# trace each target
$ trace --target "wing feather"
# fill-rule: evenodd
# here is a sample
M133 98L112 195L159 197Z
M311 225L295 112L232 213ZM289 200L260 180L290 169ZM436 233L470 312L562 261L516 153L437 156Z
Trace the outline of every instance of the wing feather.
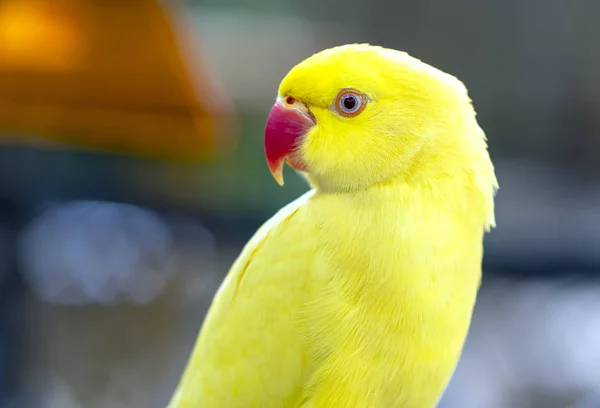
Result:
M306 359L301 337L298 331L297 311L302 307L306 293L306 280L309 276L311 257L318 243L313 225L305 219L306 213L303 209L315 192L309 191L280 210L259 229L246 245L217 292L205 320L187 367L169 408L258 407L265 408L286 406L300 397L304 380Z

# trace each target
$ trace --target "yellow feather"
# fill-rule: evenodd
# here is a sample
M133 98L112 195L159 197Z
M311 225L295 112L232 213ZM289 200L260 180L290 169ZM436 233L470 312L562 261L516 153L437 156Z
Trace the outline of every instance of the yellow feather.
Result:
M306 136L299 150L308 167L308 177L314 189L278 212L247 244L214 299L183 377L169 408L265 408L368 407L433 408L440 398L456 366L467 333L481 277L482 242L484 231L494 224L493 198L497 185L485 140L462 82L399 51L364 45L349 45L320 52L293 68L283 81L278 94L305 102L318 123ZM331 104L340 89L355 88L369 97L367 108L355 118L337 116Z

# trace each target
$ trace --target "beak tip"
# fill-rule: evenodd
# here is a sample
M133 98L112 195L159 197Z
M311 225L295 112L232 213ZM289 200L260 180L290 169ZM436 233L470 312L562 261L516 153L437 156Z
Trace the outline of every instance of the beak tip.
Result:
M284 186L283 171L283 160L281 163L276 165L277 166L269 166L269 169L272 175L275 180L280 186Z

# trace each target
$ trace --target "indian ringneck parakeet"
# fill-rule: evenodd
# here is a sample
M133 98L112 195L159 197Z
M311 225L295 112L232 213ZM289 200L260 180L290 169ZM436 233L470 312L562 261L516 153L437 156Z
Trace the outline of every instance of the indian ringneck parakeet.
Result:
M182 379L170 403L169 408L252 408L374 407L430 408L436 405L452 376L467 334L481 278L483 235L494 223L494 199L497 183L485 140L465 88L459 80L400 51L362 44L352 44L321 51L295 66L280 83L278 97L267 119L264 141L268 167L281 185L284 162L307 177L312 189L273 215L248 242L215 296Z

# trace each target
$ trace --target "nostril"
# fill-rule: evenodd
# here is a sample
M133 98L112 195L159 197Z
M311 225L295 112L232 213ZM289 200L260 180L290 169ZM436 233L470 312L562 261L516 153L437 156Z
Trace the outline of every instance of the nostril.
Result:
M291 105L293 105L295 103L295 99L293 97L289 96L285 99L286 104Z

